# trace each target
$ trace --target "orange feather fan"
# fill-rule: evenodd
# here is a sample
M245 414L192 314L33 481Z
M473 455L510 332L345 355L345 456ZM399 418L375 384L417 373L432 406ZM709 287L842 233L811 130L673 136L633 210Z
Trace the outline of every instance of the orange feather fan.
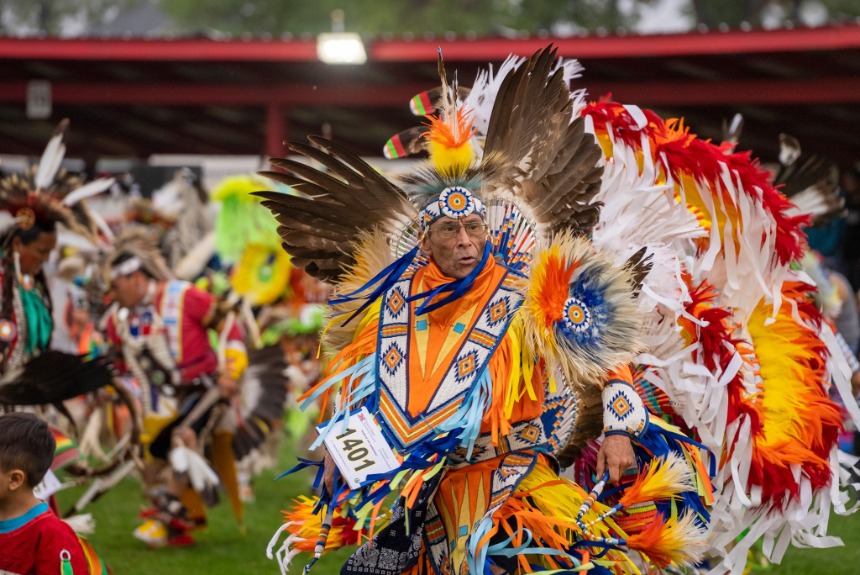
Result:
M629 548L637 550L661 568L665 568L674 563L681 565L691 565L699 561L706 546L704 532L696 523L694 514L690 513L680 517L671 517L665 521L658 515L652 523L642 532L629 536L626 541Z
M540 254L540 263L536 265L531 279L534 287L534 296L532 310L538 320L538 324L549 330L553 324L561 319L565 303L567 299L572 275L576 269L578 264L574 262L569 265L561 255L558 246L553 246L552 248Z

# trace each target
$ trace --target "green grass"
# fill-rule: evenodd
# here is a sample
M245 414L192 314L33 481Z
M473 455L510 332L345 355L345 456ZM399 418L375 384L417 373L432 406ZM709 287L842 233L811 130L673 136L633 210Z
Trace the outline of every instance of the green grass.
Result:
M860 510L856 515L846 516L839 516L832 513L828 530L829 534L837 536L843 540L844 546L826 549L809 549L789 548L781 564L771 568L766 572L776 575L816 575L820 574L835 575L852 575L860 573Z
M138 482L128 478L85 510L97 520L97 531L89 538L115 575L189 575L193 574L230 575L249 573L279 575L277 564L265 558L265 548L270 538L281 523L280 510L285 508L293 497L308 492L310 472L303 472L275 481L276 472L269 471L256 478L254 484L256 501L245 506L247 533L241 534L225 499L210 511L209 529L196 535L197 543L194 547L151 549L132 537L132 532L139 523L137 513L144 503ZM832 516L830 533L843 539L846 546L832 549L789 549L782 564L768 569L766 573L777 575L848 575L860 573L860 513L848 517ZM345 549L325 556L312 570L313 575L337 574L350 551ZM77 491L60 493L61 510L70 506ZM298 575L308 556L300 555L293 562L289 573ZM292 465L291 449L284 447L280 463L282 470Z
M209 526L205 530L195 533L196 545L186 548L171 548L151 549L133 537L132 532L141 522L136 515L145 504L139 482L129 477L84 510L96 519L96 531L88 539L115 575L156 575L227 574L232 575L248 573L279 575L278 565L266 558L265 551L270 538L282 523L280 510L286 508L294 496L308 494L311 472L305 471L275 481L276 471L266 471L254 480L255 501L245 505L246 533L241 532L231 512L229 503L223 496L221 503L209 510ZM341 565L349 554L347 549L324 556L315 566L312 573L318 575L338 574ZM60 509L67 510L81 490L74 489L58 493ZM308 555L299 555L291 566L290 573L299 575ZM285 448L281 471L293 465Z

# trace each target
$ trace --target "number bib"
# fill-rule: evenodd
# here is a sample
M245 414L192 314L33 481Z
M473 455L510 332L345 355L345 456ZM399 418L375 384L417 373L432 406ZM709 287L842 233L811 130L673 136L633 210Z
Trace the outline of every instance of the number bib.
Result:
M345 429L338 423L326 437L324 443L333 460L351 489L356 489L365 484L367 476L388 472L395 469L400 465L391 448L383 436L378 424L366 408L362 408L350 416Z

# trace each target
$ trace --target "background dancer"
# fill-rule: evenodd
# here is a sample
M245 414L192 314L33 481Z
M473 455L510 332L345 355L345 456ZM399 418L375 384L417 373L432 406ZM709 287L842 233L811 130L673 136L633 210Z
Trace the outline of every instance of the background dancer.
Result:
M206 492L208 503L214 503L212 496L219 477L229 492L238 494L232 450L232 433L221 429L222 418L231 413L227 407L238 391L238 382L247 364L247 356L241 334L235 321L226 321L213 296L184 281L174 280L150 238L143 231L130 229L118 238L108 264L112 291L116 299L109 311L106 327L107 342L120 354L122 368L133 374L138 384L144 420L143 440L148 458L144 474L144 483L154 507L144 514L149 518L134 534L152 546L193 544L190 530L205 523L205 506L200 492ZM157 474L165 468L169 458L173 470L164 489L158 488ZM210 342L209 330L220 330L222 341L217 351ZM218 477L200 455L207 446ZM231 495L237 517L241 522L241 503Z

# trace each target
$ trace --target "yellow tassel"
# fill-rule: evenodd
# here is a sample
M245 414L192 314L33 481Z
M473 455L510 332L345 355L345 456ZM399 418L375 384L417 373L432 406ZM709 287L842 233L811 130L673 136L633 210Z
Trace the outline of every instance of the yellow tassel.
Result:
M625 507L656 500L672 498L676 498L681 492L693 490L689 469L684 460L679 455L672 453L663 460L655 460L649 467L646 473L639 475L633 485L626 489L619 502Z

